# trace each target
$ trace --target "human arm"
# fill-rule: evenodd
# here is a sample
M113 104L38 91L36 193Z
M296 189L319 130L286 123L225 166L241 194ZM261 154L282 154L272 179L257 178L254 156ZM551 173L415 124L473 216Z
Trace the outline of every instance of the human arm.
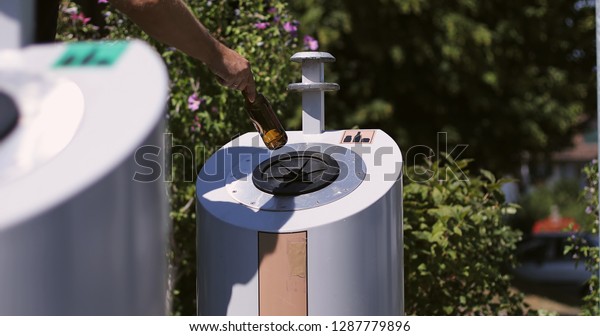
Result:
M176 48L206 64L213 73L218 77L220 82L225 86L246 92L250 100L254 100L256 93L255 85L249 62L236 52L216 40L193 14L182 0L111 0L112 4L125 14L143 30L157 40Z

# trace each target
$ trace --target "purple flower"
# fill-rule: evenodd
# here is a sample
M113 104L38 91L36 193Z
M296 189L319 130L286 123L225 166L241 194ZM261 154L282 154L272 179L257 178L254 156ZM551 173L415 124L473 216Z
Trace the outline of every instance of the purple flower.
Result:
M108 3L108 0L98 0L98 2L99 4Z
M297 32L298 28L293 22L285 22L283 25L284 30L289 33L293 34Z
M75 22L78 21L80 21L84 23L82 24L87 24L91 19L92 18L86 17L85 17L83 13L75 14L77 13L72 13L70 16L71 20Z
M305 35L303 40L305 48L306 48L313 51L318 49L319 47L318 41L316 39L309 35Z
M199 123L193 123L195 124L191 126L190 129L193 132L200 132L202 125Z
M587 206L585 210L586 214L591 214L593 211L592 207L588 206Z
M201 101L196 93L194 93L188 97L188 107L191 111L195 111L198 110L201 103Z
M194 118L193 125L190 127L191 131L195 132L196 131L200 131L202 127L202 124L200 123L198 115L197 114Z
M254 24L254 27L260 30L263 30L270 26L271 25L267 22L258 22Z
M279 15L275 15L273 18L273 22L278 23L280 21L280 17Z
M271 14L275 14L277 12L277 8L273 7L271 7L268 9L268 13Z
M196 131L198 132L201 130L202 126L202 125L200 122L199 116L195 114L193 124L191 128L192 128L192 131ZM200 99L200 102L204 101L202 100L204 99Z

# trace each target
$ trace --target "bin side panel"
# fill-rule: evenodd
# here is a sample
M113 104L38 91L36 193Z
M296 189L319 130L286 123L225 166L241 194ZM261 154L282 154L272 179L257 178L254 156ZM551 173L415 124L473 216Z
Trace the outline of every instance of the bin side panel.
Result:
M402 274L400 269L402 265L401 244L401 209L398 192L400 188L394 187L382 198L363 211L349 218L308 230L308 290L308 315L351 315L355 316L390 315L402 315Z

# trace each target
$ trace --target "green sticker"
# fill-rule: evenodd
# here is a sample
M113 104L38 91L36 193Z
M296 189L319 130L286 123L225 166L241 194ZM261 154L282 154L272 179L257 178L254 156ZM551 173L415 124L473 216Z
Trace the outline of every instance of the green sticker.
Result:
M128 44L126 41L118 41L116 42L83 42L69 43L65 51L53 65L54 68L65 67L99 67L112 66L118 59L125 49Z

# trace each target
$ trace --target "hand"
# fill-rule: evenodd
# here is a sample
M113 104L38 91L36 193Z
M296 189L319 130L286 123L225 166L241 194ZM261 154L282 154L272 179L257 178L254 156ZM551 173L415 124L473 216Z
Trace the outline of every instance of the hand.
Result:
M250 101L254 101L256 96L256 89L253 76L249 62L239 54L233 50L221 45L219 49L219 56L212 62L208 62L208 65L211 70L217 77L217 79L221 85L241 91L245 93Z
M183 0L160 1L154 0L110 0L117 9L121 10L150 35L159 40L180 50L206 64L217 77L222 85L245 92L249 100L254 101L256 94L256 88L249 62L243 57L216 40L188 8Z

